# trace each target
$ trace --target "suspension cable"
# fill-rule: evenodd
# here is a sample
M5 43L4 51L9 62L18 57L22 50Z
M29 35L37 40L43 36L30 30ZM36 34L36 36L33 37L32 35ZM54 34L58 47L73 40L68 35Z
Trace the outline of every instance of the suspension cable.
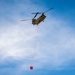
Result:
M37 34L34 40L34 51L35 51L33 55L33 60L35 58L35 54L37 50L37 49L38 37L39 30L39 26L37 26L36 29L36 34Z

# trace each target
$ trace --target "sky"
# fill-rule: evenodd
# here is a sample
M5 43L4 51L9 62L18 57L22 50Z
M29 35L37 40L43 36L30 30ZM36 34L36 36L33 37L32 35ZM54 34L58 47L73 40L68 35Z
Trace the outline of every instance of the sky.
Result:
M0 75L75 75L75 20L75 0L0 0ZM22 21L20 20L27 19L31 19L35 16L34 15L30 13L37 12L43 12L47 10L52 7L55 9L45 13L46 17L46 19L37 26L32 25L32 21L30 20L26 21ZM30 66L34 66L33 70L30 70ZM37 16L37 17L38 18L40 15Z

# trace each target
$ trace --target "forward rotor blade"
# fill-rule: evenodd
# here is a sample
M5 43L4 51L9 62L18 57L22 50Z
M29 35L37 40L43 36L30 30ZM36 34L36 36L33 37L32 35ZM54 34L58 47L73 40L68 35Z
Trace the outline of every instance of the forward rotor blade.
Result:
M49 9L42 13L45 13L53 9L53 7Z

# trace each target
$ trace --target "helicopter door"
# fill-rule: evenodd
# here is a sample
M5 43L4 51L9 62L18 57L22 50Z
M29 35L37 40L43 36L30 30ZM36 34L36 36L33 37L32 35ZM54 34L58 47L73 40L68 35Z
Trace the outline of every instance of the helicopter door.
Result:
M36 23L36 19L33 18L32 20L32 24L35 25Z

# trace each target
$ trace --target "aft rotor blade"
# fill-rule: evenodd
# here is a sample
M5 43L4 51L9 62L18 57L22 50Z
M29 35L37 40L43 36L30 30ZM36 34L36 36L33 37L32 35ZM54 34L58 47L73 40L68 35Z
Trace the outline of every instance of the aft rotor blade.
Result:
M30 13L33 14L37 14L35 13Z
M30 13L33 14L42 14L39 12L35 12L37 13Z
M53 9L53 7L49 9L42 13L45 13Z
M26 19L24 20L20 20L23 21L27 21L32 19Z

